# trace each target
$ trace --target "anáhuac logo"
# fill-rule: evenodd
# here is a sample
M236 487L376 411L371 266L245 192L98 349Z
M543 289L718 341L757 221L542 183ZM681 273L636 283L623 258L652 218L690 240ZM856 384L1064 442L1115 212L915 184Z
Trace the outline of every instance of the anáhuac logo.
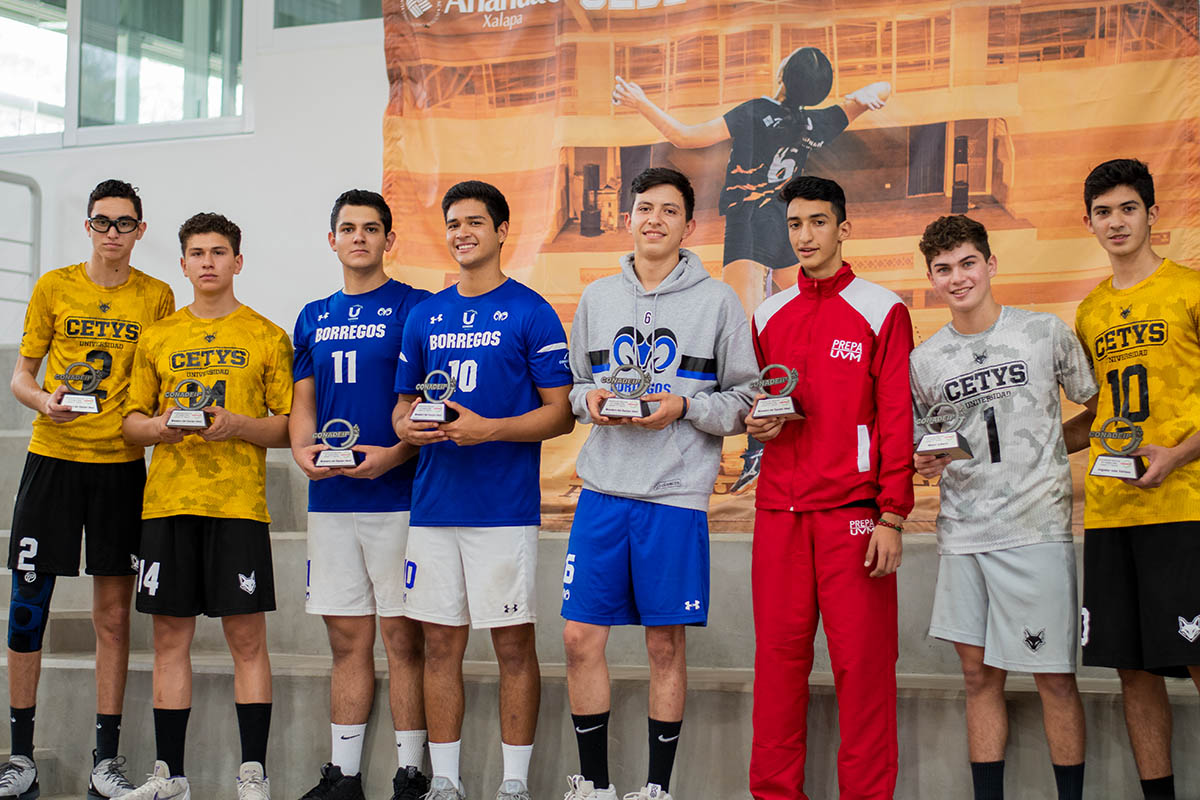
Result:
M523 24L525 13L531 12L535 6L557 4L561 0L405 0L405 9L413 22L429 27L444 16L453 15L470 15L479 17L483 29L509 30Z

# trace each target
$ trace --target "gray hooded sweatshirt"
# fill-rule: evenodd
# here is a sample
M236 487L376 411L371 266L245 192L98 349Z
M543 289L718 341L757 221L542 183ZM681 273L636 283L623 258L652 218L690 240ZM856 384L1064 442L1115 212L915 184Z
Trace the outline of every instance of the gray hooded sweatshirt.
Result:
M753 394L749 384L758 374L748 321L733 288L711 277L696 254L681 248L679 265L652 291L646 291L633 270L633 253L621 258L622 273L593 282L583 291L570 334L570 360L574 383L570 396L574 413L581 422L591 423L585 397L593 389L608 387L600 379L634 359L654 374L648 393L668 392L690 398L686 415L658 432L631 425L593 426L575 464L585 488L602 493L697 510L707 510L719 467L722 437L742 432Z

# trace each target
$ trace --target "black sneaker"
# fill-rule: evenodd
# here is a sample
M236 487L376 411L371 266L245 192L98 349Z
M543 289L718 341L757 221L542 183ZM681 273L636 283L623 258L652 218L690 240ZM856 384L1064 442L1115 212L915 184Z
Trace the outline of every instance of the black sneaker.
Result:
M430 784L429 778L422 774L417 767L409 766L398 770L393 780L394 793L391 800L420 800L429 792Z
M318 784L301 797L301 800L365 800L361 780L361 774L350 776L343 775L340 767L327 762L321 769L321 779Z
M738 493L746 489L757 480L760 472L762 453L763 453L761 444L755 449L749 446L742 456L744 463L742 472L738 479L732 486L730 490L731 493Z

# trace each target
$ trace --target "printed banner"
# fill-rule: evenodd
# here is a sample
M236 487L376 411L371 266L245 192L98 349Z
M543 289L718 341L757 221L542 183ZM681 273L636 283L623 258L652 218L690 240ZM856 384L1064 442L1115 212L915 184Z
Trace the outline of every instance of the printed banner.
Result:
M1083 226L1082 181L1092 166L1111 157L1138 157L1151 165L1161 214L1153 235L1157 252L1193 267L1200 266L1198 9L1194 0L1143 2L886 3L857 0L384 0L385 45L391 95L384 119L384 191L399 221L400 240L387 269L401 279L435 291L454 282L458 267L447 253L439 198L452 183L472 177L494 183L506 194L513 212L503 269L550 300L568 331L582 288L617 271L618 258L633 247L621 216L630 208L629 180L646 166L671 165L689 176L696 188L698 226L685 245L700 255L710 273L734 286L748 312L766 296L795 283L796 271L775 189L796 173L833 177L846 189L853 232L843 251L859 275L896 291L910 307L918 343L949 321L948 311L933 297L917 242L926 224L944 213L965 213L987 225L1001 269L993 285L1001 302L1057 314L1073 326L1075 305L1109 273L1107 257ZM581 486L573 461L589 430L580 425L573 435L545 443L542 468L544 525L567 526ZM743 476L746 437L729 437L710 506L715 531L750 531L754 485ZM930 530L937 508L937 490L918 480L914 529ZM1077 504L1082 496L1082 462L1074 463Z

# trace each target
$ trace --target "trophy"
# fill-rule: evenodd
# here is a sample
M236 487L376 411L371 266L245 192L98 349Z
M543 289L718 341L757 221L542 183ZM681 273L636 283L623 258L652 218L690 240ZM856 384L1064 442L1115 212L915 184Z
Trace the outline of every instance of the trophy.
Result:
M207 428L210 424L204 409L209 403L212 390L196 378L186 378L178 383L175 390L164 393L165 398L174 400L177 407L169 412L166 427L185 430L202 430Z
M61 399L60 404L68 407L70 411L78 413L99 413L98 399L92 392L98 387L102 378L88 362L78 361L68 365L64 373L54 376L56 380L61 380L68 390ZM78 389L75 388L75 383L79 384Z
M351 449L358 439L360 432L359 427L342 418L335 418L327 421L319 432L313 434L313 438L319 442L327 445L328 449L320 451L315 460L315 466L320 468L347 467L357 466L359 454ZM342 440L335 444L329 440ZM330 430L339 427L344 428L340 430Z
M1098 454L1088 474L1093 476L1118 478L1134 480L1141 477L1147 469L1143 457L1128 455L1140 446L1143 438L1143 430L1128 417L1128 411L1125 407L1119 414L1108 419L1095 431L1089 433L1089 438L1098 440L1107 454ZM1113 441L1122 441L1114 446Z
M804 416L797 408L791 393L797 386L799 377L798 371L777 363L767 365L760 370L759 378L751 382L750 387L769 396L756 400L752 413L753 418L773 418L798 419ZM779 392L771 391L771 387L783 385ZM783 372L775 377L770 377L772 373Z
M916 423L930 429L937 425L937 432L923 435L915 451L920 454L938 457L948 455L952 460L969 459L974 456L968 443L958 430L964 420L963 412L954 404L947 402L941 402L932 407L928 416L916 419Z
M612 393L617 396L605 399L600 410L601 416L634 419L648 416L650 412L648 403L641 399L647 392L652 382L651 372L637 363L630 362L620 365L609 374L601 379L602 383L608 384Z
M412 412L411 420L418 422L446 423L458 419L459 413L444 403L454 394L456 387L456 380L443 370L432 370L427 375L424 382L417 385L416 389L423 394L425 402L419 403Z

